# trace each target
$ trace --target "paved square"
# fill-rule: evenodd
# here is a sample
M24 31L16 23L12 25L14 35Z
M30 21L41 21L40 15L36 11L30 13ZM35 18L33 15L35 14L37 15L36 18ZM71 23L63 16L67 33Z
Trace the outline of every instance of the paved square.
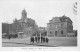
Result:
M35 42L34 44L30 44L30 37L26 38L17 38L13 39L13 38L9 40L10 39L2 39L2 47L26 47L37 46L35 47L39 46L43 46L44 48L44 46L49 47L57 47L55 46L61 47L59 46L64 47L62 46L66 47L65 46L69 47L73 46L71 47L76 46L77 46L77 37L49 37L49 43L37 43Z

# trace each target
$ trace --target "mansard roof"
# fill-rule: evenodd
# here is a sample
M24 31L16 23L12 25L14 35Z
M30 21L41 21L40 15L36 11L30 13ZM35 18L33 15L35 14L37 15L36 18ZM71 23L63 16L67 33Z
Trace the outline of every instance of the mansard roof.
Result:
M72 22L70 18L64 15L60 17L56 17L52 18L53 19L48 21L50 22L70 22L68 21Z
M68 21L66 22L71 21L72 22L70 18L64 15L65 16L60 17L60 21L63 22Z

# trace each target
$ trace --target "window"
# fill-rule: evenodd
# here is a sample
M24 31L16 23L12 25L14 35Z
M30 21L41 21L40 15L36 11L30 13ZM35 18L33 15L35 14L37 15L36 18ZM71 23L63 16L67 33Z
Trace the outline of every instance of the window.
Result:
M30 35L30 30L29 33Z
M25 15L26 17L26 12Z
M51 30L50 33L51 34L52 34Z
M28 35L28 30L27 33Z
M63 22L61 25L61 28L63 28L64 24L63 26Z
M57 28L57 25L54 26Z
M61 34L63 34L63 31L61 31Z
M55 36L57 36L57 31L55 31Z

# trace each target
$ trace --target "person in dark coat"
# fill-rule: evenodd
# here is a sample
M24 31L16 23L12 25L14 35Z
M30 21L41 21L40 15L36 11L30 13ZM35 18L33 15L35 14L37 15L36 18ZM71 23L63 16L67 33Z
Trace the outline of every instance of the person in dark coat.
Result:
M46 36L46 44L47 42L48 44L49 40Z
M43 37L41 35L41 44L43 41Z
M38 44L40 41L40 36L38 36Z
M37 42L38 39L36 35L35 40L37 44Z
M45 42L45 37L43 37L43 42Z
M31 37L31 42L34 43L34 37Z

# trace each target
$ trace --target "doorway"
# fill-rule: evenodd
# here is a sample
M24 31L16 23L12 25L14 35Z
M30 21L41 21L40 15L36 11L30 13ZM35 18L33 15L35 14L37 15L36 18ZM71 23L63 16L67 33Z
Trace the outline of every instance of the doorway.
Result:
M57 38L57 31L55 31L55 35Z

